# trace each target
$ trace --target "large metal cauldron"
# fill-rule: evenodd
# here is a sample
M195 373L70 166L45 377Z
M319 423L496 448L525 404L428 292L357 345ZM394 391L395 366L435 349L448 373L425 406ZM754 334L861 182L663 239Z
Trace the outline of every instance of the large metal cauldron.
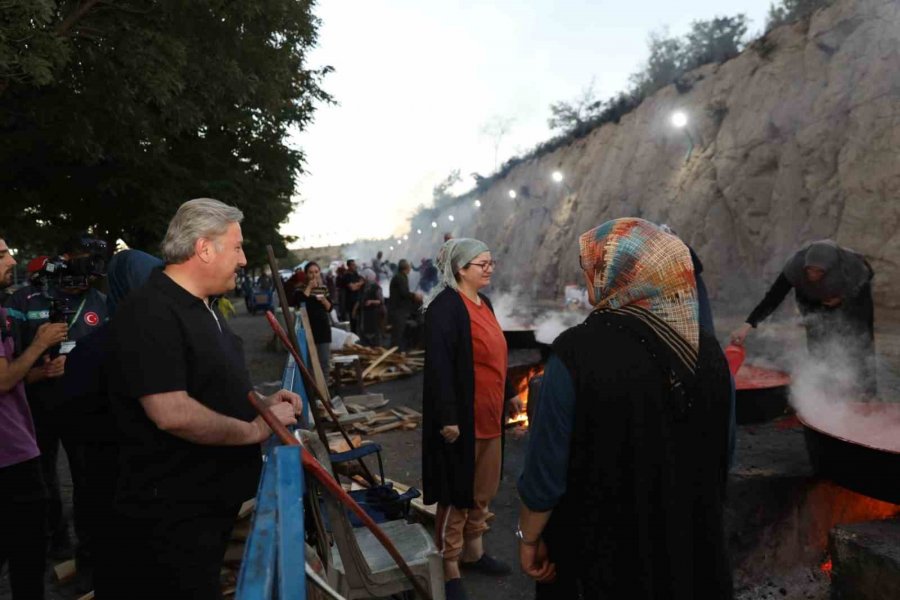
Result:
M828 478L841 485L856 492L891 503L900 504L900 452L869 445L862 441L848 439L832 432L824 431L800 417L811 462L816 473ZM856 412L865 413L871 411L872 404L858 402L851 404ZM900 405L881 407L896 417L900 412Z
M789 387L791 379L787 373L780 371L747 364L743 364L735 376L736 400L736 423L741 424L759 423L772 420L785 414L788 406Z

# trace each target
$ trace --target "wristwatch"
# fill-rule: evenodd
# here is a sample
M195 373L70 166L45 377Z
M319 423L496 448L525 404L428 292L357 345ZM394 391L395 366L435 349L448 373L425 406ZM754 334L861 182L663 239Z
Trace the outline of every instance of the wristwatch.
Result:
M527 546L537 546L541 537L539 536L533 541L528 541L525 536L518 524L515 533L516 536L521 543Z

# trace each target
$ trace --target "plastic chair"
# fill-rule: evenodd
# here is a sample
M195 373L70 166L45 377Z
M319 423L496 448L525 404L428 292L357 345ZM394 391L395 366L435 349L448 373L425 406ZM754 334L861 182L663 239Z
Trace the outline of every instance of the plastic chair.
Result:
M417 489L412 487L402 494L394 491L392 481L368 488L348 492L353 499L363 508L377 524L391 520L404 519L408 517L411 501L422 495ZM381 445L371 441L365 441L358 447L345 452L329 454L330 462L334 465L356 461L370 455L375 454L378 462L378 474L381 481L385 481L381 451ZM355 514L348 512L351 526L356 528L364 525Z
M412 585L380 543L367 528L353 529L345 508L330 494L324 493L325 504L338 552L333 557L331 578L337 590L349 600L361 598L379 598L401 593L412 589ZM433 600L444 600L443 562L431 537L422 525L406 523L403 519L380 524L381 528L392 541L423 586L431 591ZM304 431L301 438L305 447L327 470L332 471L328 453L314 433Z

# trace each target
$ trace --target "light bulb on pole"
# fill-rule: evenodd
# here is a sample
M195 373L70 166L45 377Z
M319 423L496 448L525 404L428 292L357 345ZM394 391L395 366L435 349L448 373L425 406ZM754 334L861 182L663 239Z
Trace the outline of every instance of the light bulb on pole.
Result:
M562 172L557 170L552 173L551 177L553 181L557 183L561 183L563 181L564 177Z
M481 201L477 199L474 201L474 205L476 208L480 208L482 205Z
M455 220L454 216L452 215L448 215L448 220L452 222Z
M678 110L673 112L670 118L671 125L676 128L684 131L689 143L688 150L683 161L687 162L691 156L694 146L694 141L688 126L688 117L685 112Z
M431 224L432 228L437 228L437 223L434 221L433 220Z
M511 189L508 191L508 195L510 199L514 200L517 198L517 194L515 190Z

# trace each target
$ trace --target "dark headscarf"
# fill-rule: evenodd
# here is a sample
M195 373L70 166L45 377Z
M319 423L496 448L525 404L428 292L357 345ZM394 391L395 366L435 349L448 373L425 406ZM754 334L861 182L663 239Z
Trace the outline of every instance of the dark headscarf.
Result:
M872 272L862 255L849 249L843 248L833 241L827 239L814 242L798 251L784 266L783 273L792 286L810 299L820 301L838 297L847 298L855 296L872 277ZM809 267L815 267L824 270L825 276L817 282L810 282L807 278L804 270Z
M132 291L142 286L147 280L154 269L165 265L162 260L139 250L128 249L114 255L111 259L108 266L108 284L109 292L107 298L107 305L110 318L114 315L117 305Z

